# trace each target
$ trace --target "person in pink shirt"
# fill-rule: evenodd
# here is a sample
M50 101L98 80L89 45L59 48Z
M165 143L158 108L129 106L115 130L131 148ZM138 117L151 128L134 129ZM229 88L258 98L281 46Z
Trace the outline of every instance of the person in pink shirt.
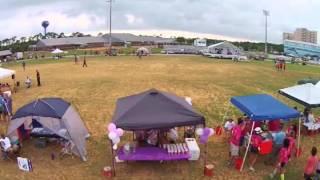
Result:
M261 133L263 133L262 129L260 127L256 127L254 130L254 133L252 134L250 148L250 157L249 170L251 171L255 171L255 169L253 167L256 162L256 161L258 157L259 151L259 147L263 140Z
M238 125L233 128L231 132L230 145L230 165L233 165L236 158L238 158L239 154L239 150L241 142L242 132L243 128L244 130L245 125L242 119L241 118L238 122Z
M312 178L315 173L317 167L318 159L316 155L317 155L317 149L316 147L312 147L311 154L312 155L308 158L307 163L304 169L304 179L307 180L312 180Z
M294 150L295 152L297 147L296 146L295 140L294 136L295 138L295 134L292 130L287 138L287 140L288 138L290 143L289 146L288 151L289 157L289 161L292 156L293 158L294 153L293 155Z
M268 122L268 130L272 132L277 131L279 131L281 124L280 119L276 119L278 120L272 120Z
M285 167L288 162L289 158L289 150L290 142L288 138L284 139L283 146L280 150L277 163L275 168L273 172L270 175L270 177L272 180L278 171L280 172L280 179L283 180L284 180L284 177Z

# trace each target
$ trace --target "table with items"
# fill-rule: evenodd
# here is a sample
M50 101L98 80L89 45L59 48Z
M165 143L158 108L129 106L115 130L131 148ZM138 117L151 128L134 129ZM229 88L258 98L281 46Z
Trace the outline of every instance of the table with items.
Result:
M158 147L154 146L136 147L131 147L128 145L126 145L119 149L117 153L119 160L128 161L161 161L184 160L198 160L200 155L200 149L197 144L194 138L186 138L185 142L183 143L169 144L165 144L161 145Z

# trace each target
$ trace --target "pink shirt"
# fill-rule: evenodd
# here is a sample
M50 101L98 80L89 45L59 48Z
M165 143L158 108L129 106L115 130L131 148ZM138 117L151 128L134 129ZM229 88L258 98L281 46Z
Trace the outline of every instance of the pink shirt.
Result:
M317 161L318 163L318 158L315 156L310 156L307 161L307 163L304 170L304 173L308 175L313 174L315 169L316 169Z
M239 146L240 144L241 135L242 135L241 129L239 125L235 126L232 130L232 131L230 143L235 144L233 145Z
M251 142L252 146L258 148L259 146L262 142L263 141L261 136L259 135L253 134L251 140Z
M289 152L287 148L282 147L279 153L279 163L287 163L288 161L288 154L289 156L288 152Z
M275 120L269 121L268 126L268 130L271 131L278 131L280 128L280 120L278 119L279 120Z
M289 152L289 156L295 148L296 147L295 143L295 139L292 137L287 137L287 140L288 138L290 143L289 146L288 150Z

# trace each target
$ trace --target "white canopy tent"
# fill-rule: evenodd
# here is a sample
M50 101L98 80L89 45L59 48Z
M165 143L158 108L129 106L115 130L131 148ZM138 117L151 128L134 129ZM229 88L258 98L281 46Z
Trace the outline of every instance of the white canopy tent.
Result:
M313 83L308 83L300 85L298 85L282 89L279 90L279 93L305 106L306 107L313 108L320 107L320 82L319 82L315 85L311 84ZM299 118L298 143L298 149L300 146L301 122L301 118Z
M320 82L319 82L315 85L314 85L311 83L309 83L301 85L297 85L295 86L282 89L279 90L279 93L303 105L311 108L320 107Z
M58 48L54 50L50 53L55 54L59 54L65 52Z
M15 72L14 70L13 70L2 68L0 68L0 79L6 78L11 76L16 73Z

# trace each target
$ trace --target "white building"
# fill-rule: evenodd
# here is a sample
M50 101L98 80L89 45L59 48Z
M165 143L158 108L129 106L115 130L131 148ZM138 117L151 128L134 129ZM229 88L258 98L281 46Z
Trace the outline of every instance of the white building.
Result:
M208 52L212 54L216 54L229 55L240 55L242 53L241 49L234 45L230 43L225 41L226 42L223 42L208 46Z
M205 39L195 39L194 42L194 46L201 47L206 47L207 45L207 40Z

